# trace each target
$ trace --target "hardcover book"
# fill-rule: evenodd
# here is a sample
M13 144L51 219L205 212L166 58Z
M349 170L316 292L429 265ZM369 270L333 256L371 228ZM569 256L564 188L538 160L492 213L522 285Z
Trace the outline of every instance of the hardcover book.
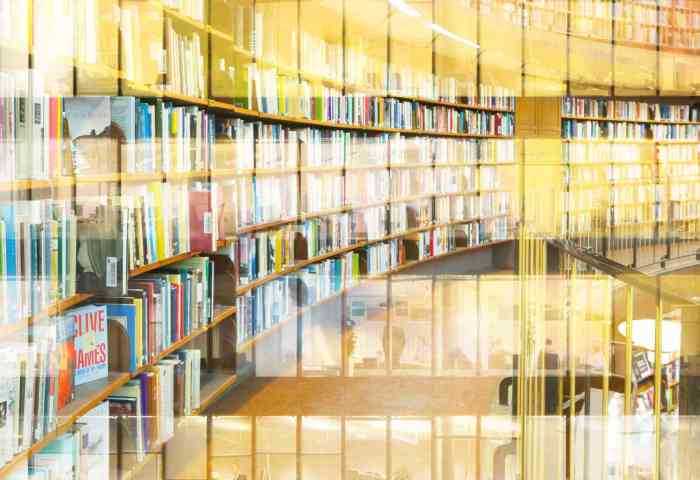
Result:
M64 99L64 116L66 120L70 136L73 164L73 169L76 175L87 175L110 174L121 172L120 164L119 145L125 143L125 135L121 128L112 122L111 97L72 97Z
M75 374L76 364L75 335L75 330L71 318L67 317L58 317L56 320L56 337L57 345L56 358L58 365L58 387L57 410L59 411L74 398Z
M76 362L75 385L79 385L107 377L108 373L108 338L107 311L105 306L90 305L72 311L68 314L74 323L75 335L75 356Z

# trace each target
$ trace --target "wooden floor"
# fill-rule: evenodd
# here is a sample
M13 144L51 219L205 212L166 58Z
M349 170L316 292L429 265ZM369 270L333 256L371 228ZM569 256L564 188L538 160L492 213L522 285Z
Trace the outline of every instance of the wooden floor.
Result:
M435 377L382 377L356 378L258 378L247 380L206 412L213 415L222 416L244 415L249 416L299 415L308 416L422 416L459 415L486 415L501 410L498 406L498 385L503 377L465 377L457 378Z

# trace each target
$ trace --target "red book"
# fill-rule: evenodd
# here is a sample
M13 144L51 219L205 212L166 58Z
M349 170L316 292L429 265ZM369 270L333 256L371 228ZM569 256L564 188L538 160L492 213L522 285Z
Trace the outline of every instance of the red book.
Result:
M213 231L213 221L211 209L211 192L207 190L192 190L189 192L190 212L190 248L195 251L211 251L215 250Z
M58 128L57 117L58 101L56 97L51 97L48 102L49 104L48 120L49 130L49 155L48 170L51 176L56 172L57 154L58 145L56 144L58 136Z
M54 357L50 363L51 364L50 399L57 395L57 410L59 411L74 399L74 376L76 361L76 355L74 342L75 332L74 325L72 317L59 317L56 325L57 337L57 347Z

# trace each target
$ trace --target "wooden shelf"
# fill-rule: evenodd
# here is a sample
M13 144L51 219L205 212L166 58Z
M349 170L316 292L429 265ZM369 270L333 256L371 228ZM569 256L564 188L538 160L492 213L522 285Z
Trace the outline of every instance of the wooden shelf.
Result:
M0 468L0 479L11 473L13 469L39 452L64 433L68 431L75 422L81 417L87 413L129 381L131 376L127 373L110 373L107 378L76 387L75 399L58 412L57 419L57 427L54 431L50 432L28 449L13 457L10 461Z
M214 328L222 322L236 313L236 306L216 306L213 319L210 323L199 328L193 331L188 335L174 342L158 354L147 364L140 367L132 374L133 377L146 371L169 355L179 350L192 341L203 334Z
M302 307L296 312L278 323L254 336L247 339L240 343L236 347L236 353L247 351L253 346L282 328L291 321L317 307L330 302L351 290L360 287L364 281L368 281L380 279L416 266L436 260L445 258L463 253L484 249L496 245L508 243L513 240L499 240L472 247L461 247L449 252L419 260L410 261L385 273L370 275L362 278L354 284L346 287L313 304ZM383 240L375 240L378 242Z
M415 102L431 105L449 107L458 109L482 111L497 113L514 113L514 110L505 108L485 106L474 104L467 104L456 102L447 101L432 99L421 97L408 96L396 94L389 94L385 97L404 101Z
M201 377L200 404L192 413L193 416L200 415L235 383L237 379L237 375L233 374L217 373L210 373L202 372Z
M700 125L700 122L696 121L679 121L657 120L643 120L619 118L596 117L582 116L563 115L560 117L564 120L591 121L600 121L607 122L605 121L620 123L631 123L655 125Z
M659 139L661 140L649 139L615 139L583 138L567 138L562 140L563 142L568 143L604 144L612 144L610 143L622 144L696 144L700 143L700 139L696 140L681 139L677 140L667 140ZM625 161L620 163L626 163ZM632 164L634 162L628 162Z
M149 465L160 456L162 455L163 444L162 444L150 452L145 453L143 461L134 466L130 471L124 473L120 480L132 480L138 478L140 474L144 471L147 466Z
M407 135L476 139L511 139L515 137L511 136L487 135L450 132L443 132L426 130L377 127L352 124L346 124L327 121L313 120L281 115L270 114L246 109L222 102L211 100L208 103L211 108L224 112L233 114L247 118L256 119L263 121L270 122L301 126L306 126L359 131L375 133L401 133ZM494 111L492 108L488 111Z
M79 304L88 300L94 296L92 294L80 293L51 304L44 309L37 315L27 317L15 323L4 325L0 327L0 338L2 338L25 330L37 320L46 317L51 317L70 309Z
M178 262L200 255L201 252L194 251L188 252L164 259L154 263L148 264L130 271L129 274L130 277L134 277Z

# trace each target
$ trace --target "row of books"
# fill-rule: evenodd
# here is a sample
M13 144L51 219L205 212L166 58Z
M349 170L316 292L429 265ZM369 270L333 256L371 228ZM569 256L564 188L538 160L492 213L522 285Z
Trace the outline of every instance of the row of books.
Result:
M165 21L167 61L165 87L170 91L193 97L207 98L206 67L206 38L200 31L184 31L174 26L178 21L167 15Z
M31 343L19 341L15 343L10 341L4 342L0 355L3 374L0 380L0 401L3 406L2 416L4 421L0 426L0 465L8 462L17 454L27 449L56 428L60 410L74 399L75 330L72 320L64 317L43 319L34 326L34 337Z
M466 220L478 219L479 215L479 197L475 195L456 195L437 198L435 204L435 216L437 224Z
M295 316L299 308L316 303L324 299L357 281L360 274L360 252L350 252L350 253L306 267L297 272L273 280L242 295L237 297L237 309L236 338L239 345Z
M9 478L17 479L26 478L34 480L50 480L56 478L89 478L93 476L104 478L109 478L110 471L109 467L110 427L108 402L104 401L95 407L82 417L81 422L73 426L68 432L61 435L40 451L33 455L25 469L16 469L11 473Z
M433 214L433 202L429 199L416 199L392 204L390 211L390 229L391 233L397 233L406 231L410 229L426 227L432 224Z
M2 96L0 112L0 136L5 160L0 168L4 179L44 179L67 175L84 176L123 173L137 173L206 171L211 168L211 147L214 143L214 119L205 110L194 107L179 107L160 100L146 102L133 97L80 97L60 98L43 96L40 90L34 95L28 95L17 88L6 74L0 77L0 90L8 87L7 96Z
M249 74L248 103L261 112L278 115L297 116L308 119L379 128L414 129L475 135L513 136L512 114L506 113L461 109L369 95L361 93L354 93L343 95L340 89L306 81L297 82L287 76L279 79L275 69L266 69L251 63L248 69ZM511 103L493 99L487 106L493 108L507 108Z
M404 143L422 144L426 160L434 155L437 161L453 162L468 161L478 158L484 161L513 161L513 141L476 143L461 139L412 139L399 135L373 135L317 129L293 129L274 124L251 123L240 120L217 118L202 108L176 106L158 99L151 102L132 97L74 97L65 99L26 95L15 84L15 76L3 75L0 79L0 90L7 90L0 113L0 135L4 158L10 159L0 167L6 179L44 179L64 175L93 175L122 173L207 172L211 169L294 168L298 166L343 166L345 157L352 158L372 149L378 162L403 162L389 152L406 156L405 149L395 147ZM438 121L432 114L410 113L427 128L434 129L447 122L447 130L462 131L466 128L474 134L512 134L512 118L509 114L500 121L500 114L462 113L455 119L444 107L427 107L430 113L436 108L443 112L443 119ZM34 125L27 125L20 113L27 103ZM389 100L390 104L404 103L410 110L419 104Z
M38 314L50 304L74 295L77 290L80 267L78 259L79 222L68 200L32 200L0 204L0 325L12 324L32 315Z
M436 194L470 192L476 192L477 186L477 179L478 171L476 167L444 167L435 169L434 177L435 185L434 190ZM489 174L488 172L482 179L488 178Z
M163 0L164 7L171 8L192 19L200 22L204 22L206 18L206 4L205 0Z
M700 128L696 125L666 124L645 124L626 122L598 121L587 120L562 120L562 138L567 139L588 139L627 140L699 140Z
M676 163L698 163L700 160L700 145L686 144L676 145L665 144L657 146L657 156L660 162L665 164Z
M107 464L111 475L119 462L123 471L143 461L145 453L153 451L174 434L174 417L192 414L200 404L200 374L201 352L195 349L181 350L156 362L151 346L163 348L212 316L212 290L205 270L209 262L206 258L196 263L183 261L164 273L142 278L130 286L130 298L105 298L106 304L88 305L33 324L33 342L6 343L0 353L0 361L4 372L0 386L0 398L4 406L0 428L0 466L57 429L63 408L74 399L75 387L105 378L109 369L134 372L137 366L150 365L147 369L111 395L109 400L94 409L30 460L29 474L45 475L47 468L53 470L48 478L81 478L85 471L106 473ZM121 462L109 457L107 444L112 441L119 442L123 448L117 453L123 457ZM101 432L106 435L96 443L94 427L96 422L102 425ZM124 424L123 429L111 424L111 418ZM83 448L90 448L88 459L81 454ZM78 434L78 450L73 450L74 442ZM62 460L51 457L63 453Z
M65 128L70 134L74 168L76 174L204 171L211 167L210 147L213 143L213 118L204 110L197 107L179 107L157 99L152 104L133 97L73 97L65 100Z
M623 163L652 162L654 157L654 151L647 146L640 144L610 143L600 144L581 142L565 142L562 146L562 154L564 161L573 164L596 164ZM661 147L666 148L666 144Z
M115 322L110 331L112 335L110 342L113 353L110 357L110 365L113 370L134 372L138 369L153 362L159 354L179 340L188 336L193 332L211 323L213 316L214 275L212 262L204 257L195 257L171 265L129 281L127 294L117 297L107 297L103 299L107 306L106 318L114 318Z
M579 116L647 121L690 122L700 121L700 108L696 105L677 105L653 103L636 101L627 101L602 98L578 97L563 97L562 102L562 114L570 116Z
M480 140L408 136L397 133L393 134L354 132L311 128L295 129L275 124L249 123L242 120L217 119L216 126L217 132L215 169L237 169L245 171L255 168L268 169L288 169L325 166L346 167L351 168L366 165L388 165L458 163L512 163L515 159L515 142L509 139L497 140L486 139ZM301 151L297 151L297 143L301 144Z
M474 192L479 184L481 189L508 189L506 177L509 173L499 171L500 167L483 166L481 174L477 174L475 167L444 167L435 169L426 166L385 170L348 170L344 176L337 172L323 173L302 173L300 177L297 173L277 174L259 174L253 177L241 178L237 183L237 209L239 225L244 227L282 220L294 221L301 215L320 214L342 208L361 209L381 203L399 202L409 198L426 197L448 193ZM271 198L284 200L280 202L270 202ZM302 195L297 194L301 182ZM224 218L226 213L219 213Z

